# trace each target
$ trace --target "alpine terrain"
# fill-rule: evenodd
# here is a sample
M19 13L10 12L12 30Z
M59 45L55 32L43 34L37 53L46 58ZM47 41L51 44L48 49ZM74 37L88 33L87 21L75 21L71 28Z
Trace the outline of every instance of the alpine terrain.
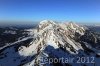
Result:
M36 28L30 30L29 36L23 38L2 47L0 47L0 66L100 66L100 33L98 34L86 27L87 26L78 25L72 22L61 23L55 22L51 20L44 20L40 22Z

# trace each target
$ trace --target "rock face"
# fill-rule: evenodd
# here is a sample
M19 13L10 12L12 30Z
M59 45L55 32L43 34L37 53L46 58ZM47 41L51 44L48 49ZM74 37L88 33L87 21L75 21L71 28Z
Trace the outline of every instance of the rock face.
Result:
M28 44L20 42L16 43L15 44L2 49L0 53L0 63L2 66L6 66L11 65L16 66L20 65L18 66L56 66L60 65L61 66L95 66L93 65L99 66L99 63L100 59L96 57L100 52L97 47L100 47L100 45L97 37L95 37L95 34L94 34L88 30L84 29L84 27L83 27L71 22L69 23L55 23L54 21L50 20L43 20L45 21L41 21L37 28L38 29L34 29L34 36L30 36L32 37L32 40ZM47 60L51 59L55 59L55 57L58 61L59 59L64 58L74 58L73 62L72 63L68 62L63 63L61 60L60 61L55 63L54 61L51 63L43 61L42 61L43 59L47 59ZM92 55L94 59L93 58L92 62L87 63L87 60L83 61L85 62L80 61L80 63L77 63L77 57L89 58L91 59ZM66 61L66 59L62 60L65 61ZM42 58L42 60L40 59ZM88 60L90 61L92 60ZM16 50L18 51L15 51Z

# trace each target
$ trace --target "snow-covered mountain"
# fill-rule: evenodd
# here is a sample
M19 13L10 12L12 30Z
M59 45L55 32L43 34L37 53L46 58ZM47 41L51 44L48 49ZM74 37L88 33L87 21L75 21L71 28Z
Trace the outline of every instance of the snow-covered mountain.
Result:
M13 43L8 46L4 47L0 50L0 65L3 66L99 66L100 64L100 38L97 37L94 32L90 31L89 29L85 29L84 26L80 26L72 22L66 23L57 23L51 20L44 20L40 22L40 24L36 27L38 28L33 29L30 36L20 40Z

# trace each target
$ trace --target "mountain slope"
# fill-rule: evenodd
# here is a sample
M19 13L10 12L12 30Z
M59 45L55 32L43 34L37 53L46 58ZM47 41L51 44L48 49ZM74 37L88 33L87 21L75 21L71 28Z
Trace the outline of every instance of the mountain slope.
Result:
M7 65L16 66L49 66L82 66L99 66L100 56L100 41L98 37L96 37L94 33L89 30L87 30L84 28L83 27L71 22L69 23L55 23L54 21L50 20L43 20L45 21L41 21L37 28L33 30L34 35L30 36L33 38L27 40L18 42L13 45L6 47L1 50L0 51L0 62L1 66L9 66ZM73 58L73 61L71 62L66 62L66 63L61 60L60 61L55 63L55 61L49 62L50 58L51 59L55 60L54 59L58 60L62 58L63 58L63 61L66 61L67 58ZM76 60L80 58L85 58L85 59L89 58L91 62L88 62L87 64L87 60L85 61L83 60L78 63L78 60ZM47 59L47 61L43 61L46 59Z

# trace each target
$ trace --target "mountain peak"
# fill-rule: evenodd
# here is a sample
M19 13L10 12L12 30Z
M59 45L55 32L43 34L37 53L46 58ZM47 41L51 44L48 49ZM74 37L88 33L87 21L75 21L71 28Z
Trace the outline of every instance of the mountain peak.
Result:
M98 47L93 47L97 45L95 43L99 44L96 37L94 37L94 33L88 32L85 34L85 32L86 32L84 28L72 22L66 23L55 23L54 21L50 20L44 20L42 21L41 21L37 28L34 29L33 32L34 35L31 35L32 41L29 42L31 43L27 43L27 41L25 39L29 39L29 36L28 38L24 38L22 42L22 40L19 41L14 43L13 45L7 47L0 51L2 51L1 57L3 57L4 58L0 59L0 64L3 66L8 66L6 65L12 66L10 65L17 66L22 66L20 65L27 66L40 66L41 64L41 58L53 58L51 59L58 58L56 59L71 57L87 57L93 55L94 55L99 52L96 48ZM48 63L43 62L43 65L50 66L56 66L52 64L54 63L52 63L48 64ZM59 63L64 65L63 66L67 65L61 62ZM75 66L74 64L75 63L70 64L73 66ZM79 66L82 64L77 64L76 66ZM95 45L90 44L90 43L94 43ZM95 54L91 54L94 52L95 52ZM8 63L3 63L3 62L7 62ZM83 63L87 65L89 64ZM99 54L96 55L99 56ZM78 59L76 58L76 59L74 61ZM10 63L13 62L15 63ZM90 64L89 66L91 66ZM98 64L97 66L99 66ZM24 41L25 40L25 43Z
M40 22L38 26L39 28L43 28L48 26L51 25L55 25L56 23L54 21L50 20L44 20Z
M84 33L85 29L82 27L73 22L61 23L57 23L51 20L43 20L43 22L42 20L38 26L38 30L44 30L49 29L47 30L51 29L55 30L53 29L58 30L60 30L65 31L65 33L67 29L67 32L71 32L74 34L76 32L82 35L84 35ZM62 29L63 29L64 30L62 30Z
M54 24L55 22L51 20L44 20L39 23L41 24L45 24L49 23Z

